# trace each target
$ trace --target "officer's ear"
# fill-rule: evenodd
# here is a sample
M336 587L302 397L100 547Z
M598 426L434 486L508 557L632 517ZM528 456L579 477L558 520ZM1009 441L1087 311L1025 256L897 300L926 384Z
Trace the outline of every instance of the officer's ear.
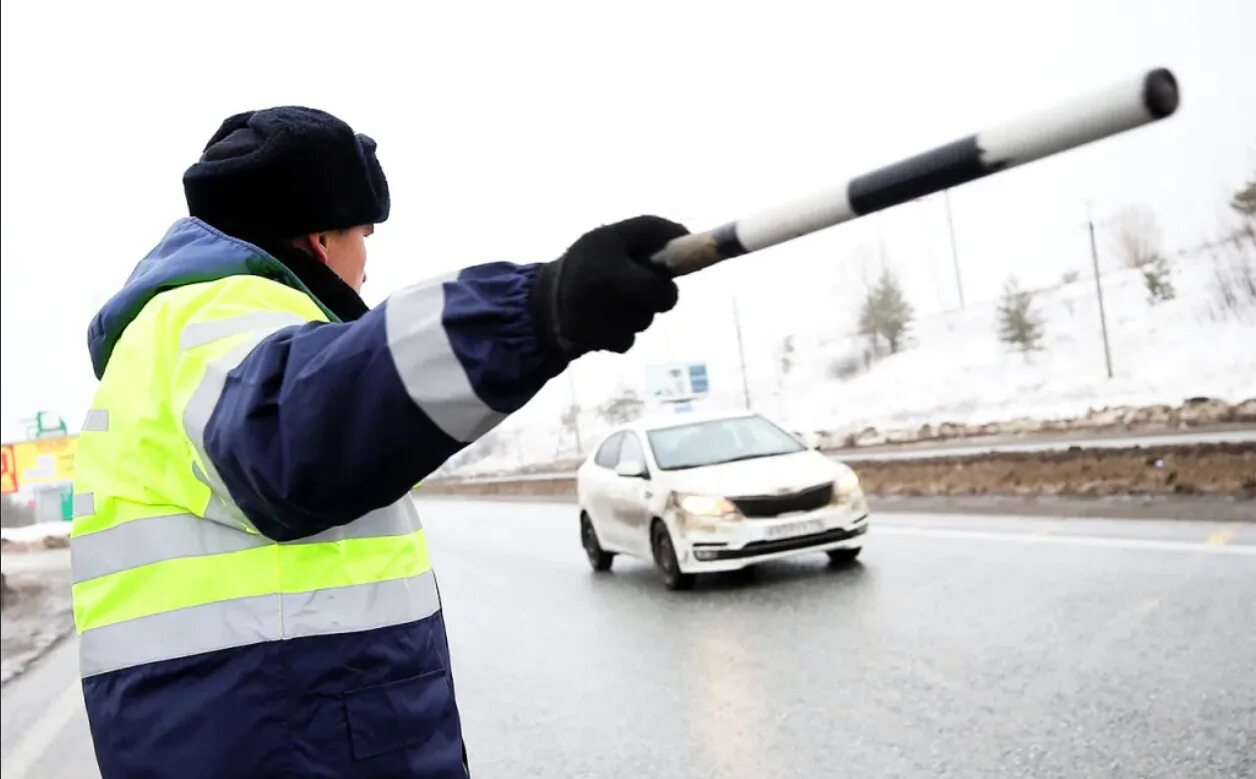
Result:
M293 245L309 254L323 264L330 267L328 232L318 232L304 235L293 239Z

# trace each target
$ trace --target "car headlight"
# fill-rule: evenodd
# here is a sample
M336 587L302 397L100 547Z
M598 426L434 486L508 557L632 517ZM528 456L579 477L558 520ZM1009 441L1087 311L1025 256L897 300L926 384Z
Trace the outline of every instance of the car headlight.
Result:
M849 497L859 490L860 484L857 474L851 468L846 468L835 481L835 495L840 498L844 499Z
M735 515L738 511L735 505L728 498L691 494L681 494L676 495L678 505L687 515L703 517L723 517L731 514Z

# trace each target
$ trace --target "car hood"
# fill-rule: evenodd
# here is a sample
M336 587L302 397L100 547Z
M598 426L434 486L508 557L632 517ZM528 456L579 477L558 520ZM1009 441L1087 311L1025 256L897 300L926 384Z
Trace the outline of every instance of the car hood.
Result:
M795 453L673 471L659 471L659 481L673 491L728 497L786 494L835 480L845 467L814 451L809 450Z

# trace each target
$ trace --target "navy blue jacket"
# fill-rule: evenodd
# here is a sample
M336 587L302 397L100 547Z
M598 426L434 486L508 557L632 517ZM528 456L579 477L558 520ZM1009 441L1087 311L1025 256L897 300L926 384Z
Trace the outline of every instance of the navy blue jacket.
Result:
M463 747L442 612L425 619L370 631L298 638L206 653L86 677L84 691L98 760L104 777L464 777ZM261 342L231 374L203 437L208 455L235 502L262 533L278 541L308 536L395 502L472 438L425 413L390 355L385 324L391 299L352 322L315 323L282 329ZM538 267L500 263L469 268L443 282L444 308L439 322L477 400L502 416L519 408L566 364L546 351L535 332L527 301ZM96 374L103 374L115 343L145 304L164 290L239 274L259 275L310 292L289 269L257 248L220 233L197 219L178 221L91 323L88 342Z

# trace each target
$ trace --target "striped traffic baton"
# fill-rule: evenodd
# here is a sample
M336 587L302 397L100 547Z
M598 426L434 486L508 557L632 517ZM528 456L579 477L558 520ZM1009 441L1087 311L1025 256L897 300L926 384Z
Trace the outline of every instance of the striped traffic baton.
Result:
M685 275L730 258L753 252L893 206L1156 121L1171 115L1180 103L1177 81L1168 69L1158 69L1086 96L967 137L851 179L839 185L709 230L674 239L651 259L667 267L674 276Z

